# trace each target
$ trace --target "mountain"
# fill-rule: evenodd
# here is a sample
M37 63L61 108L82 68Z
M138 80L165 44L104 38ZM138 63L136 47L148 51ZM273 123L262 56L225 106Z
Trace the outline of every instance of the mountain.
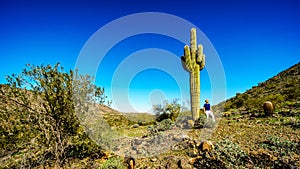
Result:
M243 93L238 93L233 97L215 106L215 108L220 108L223 106L225 112L239 112L243 111L252 112L262 112L262 104L266 101L271 101L275 108L274 112L293 112L295 113L300 111L300 62L293 66L281 72L275 76L269 79L264 82L262 82Z

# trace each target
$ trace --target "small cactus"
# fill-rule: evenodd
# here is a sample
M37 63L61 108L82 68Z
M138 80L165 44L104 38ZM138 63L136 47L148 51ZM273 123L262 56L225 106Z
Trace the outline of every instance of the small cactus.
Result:
M205 64L205 56L203 53L203 46L199 44L197 48L196 29L194 28L191 29L190 43L190 47L187 45L184 46L184 56L181 57L182 63L185 70L189 72L190 78L190 89L191 105L191 109L194 122L195 121L199 118L200 102L200 71L204 68Z
M266 101L265 103L264 101L263 107L265 115L269 116L269 115L273 114L273 110L274 108L272 102L268 101Z

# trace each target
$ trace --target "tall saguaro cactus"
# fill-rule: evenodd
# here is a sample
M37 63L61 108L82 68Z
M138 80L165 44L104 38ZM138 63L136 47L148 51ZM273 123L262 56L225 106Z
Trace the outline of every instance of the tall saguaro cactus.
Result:
M203 53L203 47L201 44L197 46L196 31L195 27L191 29L190 42L190 47L187 45L184 46L184 56L181 57L182 63L184 68L189 72L190 78L190 90L191 104L191 108L193 119L194 121L198 119L199 118L200 102L200 71L204 68L205 64L205 56Z

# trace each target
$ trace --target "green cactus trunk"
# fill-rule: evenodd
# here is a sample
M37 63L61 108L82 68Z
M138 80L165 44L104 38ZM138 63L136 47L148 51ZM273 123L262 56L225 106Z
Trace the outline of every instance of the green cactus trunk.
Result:
M190 93L191 105L191 109L193 116L193 120L197 120L199 118L200 102L200 71L195 71L190 73Z
M200 102L200 71L204 68L205 64L205 56L203 53L203 49L202 45L198 45L198 48L197 45L196 34L196 30L197 29L193 28L191 30L191 34L190 47L187 45L184 46L184 56L181 57L182 63L185 70L189 72L190 76L190 89L191 109L194 122L195 121L199 118Z

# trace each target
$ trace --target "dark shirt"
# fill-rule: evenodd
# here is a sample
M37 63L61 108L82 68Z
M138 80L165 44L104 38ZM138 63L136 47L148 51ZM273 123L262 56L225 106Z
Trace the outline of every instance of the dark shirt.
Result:
M209 103L205 103L204 105L205 111L211 110L210 109L210 104Z

